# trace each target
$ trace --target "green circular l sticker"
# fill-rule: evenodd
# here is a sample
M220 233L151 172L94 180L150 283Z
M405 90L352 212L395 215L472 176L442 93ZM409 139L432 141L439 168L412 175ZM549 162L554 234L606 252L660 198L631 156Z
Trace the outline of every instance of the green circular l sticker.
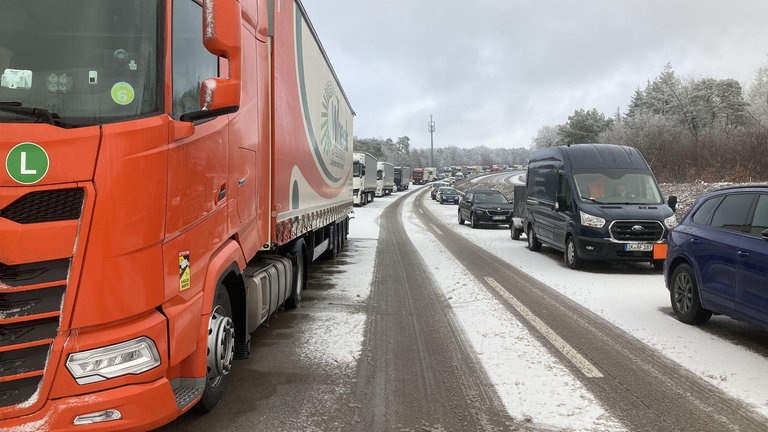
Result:
M134 89L130 83L124 82L117 82L112 86L111 91L111 96L114 102L121 105L127 105L131 103L135 97L135 93Z
M6 169L11 178L22 184L33 184L41 180L47 173L49 166L49 159L47 154L43 148L36 144L28 142L24 142L13 147L8 154L6 158Z

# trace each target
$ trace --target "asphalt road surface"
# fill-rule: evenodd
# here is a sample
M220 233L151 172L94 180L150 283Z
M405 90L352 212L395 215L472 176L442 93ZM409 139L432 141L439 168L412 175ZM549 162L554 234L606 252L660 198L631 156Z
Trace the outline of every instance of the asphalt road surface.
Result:
M382 211L379 239L350 239L338 258L311 267L311 278L300 309L283 313L253 335L252 358L235 364L224 400L213 412L205 415L189 413L158 431L416 431L435 432L458 431L520 431L535 430L531 425L509 417L461 331L456 319L402 226L400 213L406 200L400 198ZM445 228L440 231L439 240L525 325L558 357L615 418L632 431L766 431L766 421L739 402L661 356L611 324ZM300 351L303 330L330 313L362 313L365 317L361 356L354 367L329 370L313 367ZM365 249L377 251L370 295L366 303L340 302L333 298L333 277L339 266L352 265L356 254ZM413 202L425 226L441 228L442 224L423 204L424 188Z

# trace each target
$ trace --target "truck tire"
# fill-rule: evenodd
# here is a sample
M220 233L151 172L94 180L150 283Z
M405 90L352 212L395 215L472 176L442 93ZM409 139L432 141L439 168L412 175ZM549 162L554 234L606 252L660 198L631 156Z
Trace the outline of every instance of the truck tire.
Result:
M328 237L328 247L324 253L323 252L322 258L330 260L335 258L338 252L338 224L333 224L327 229L329 230Z
M571 269L577 269L581 268L583 264L583 260L578 254L578 249L575 243L574 237L569 235L566 240L566 245L564 253L564 260L567 267Z
M306 287L306 282L308 266L306 252L306 245L304 239L299 239L294 242L291 250L292 260L293 284L291 291L284 304L287 309L294 309L300 307L302 293Z
M529 225L527 233L528 249L532 251L539 251L542 246L541 242L538 240L534 232L532 225Z
M210 412L219 403L225 390L226 378L231 369L234 357L235 335L235 328L232 316L232 310L229 296L224 285L218 285L216 292L208 325L207 356L207 373L205 387L200 401L196 404L195 409L201 412Z

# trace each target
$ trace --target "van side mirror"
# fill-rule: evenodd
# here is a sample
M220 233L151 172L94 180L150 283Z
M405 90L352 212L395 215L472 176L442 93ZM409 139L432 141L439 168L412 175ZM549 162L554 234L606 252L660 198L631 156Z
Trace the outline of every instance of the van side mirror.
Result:
M678 200L677 196L670 196L668 199L668 205L673 211L674 213L676 210L676 205Z
M228 78L210 77L204 80L201 85L201 101L203 109L223 114L237 111L240 103L241 79L241 13L240 2L236 0L203 0L203 41L206 49L216 56L225 58L229 61L225 72L228 72Z
M568 209L569 205L566 199L566 195L558 195L556 199L555 208L556 211L564 211Z

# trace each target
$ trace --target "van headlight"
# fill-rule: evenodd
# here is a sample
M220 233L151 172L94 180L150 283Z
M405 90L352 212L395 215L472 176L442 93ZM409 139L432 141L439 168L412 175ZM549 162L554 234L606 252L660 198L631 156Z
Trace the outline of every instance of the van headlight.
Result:
M70 354L67 359L66 366L79 385L86 384L105 380L129 374L139 374L161 365L161 360L154 342L145 336L133 340L105 347Z
M583 226L595 228L600 229L604 226L606 222L604 218L599 217L580 211L580 219Z
M673 215L669 217L664 220L664 223L667 228L667 229L671 229L675 227L677 224L677 220L675 215L673 213Z

